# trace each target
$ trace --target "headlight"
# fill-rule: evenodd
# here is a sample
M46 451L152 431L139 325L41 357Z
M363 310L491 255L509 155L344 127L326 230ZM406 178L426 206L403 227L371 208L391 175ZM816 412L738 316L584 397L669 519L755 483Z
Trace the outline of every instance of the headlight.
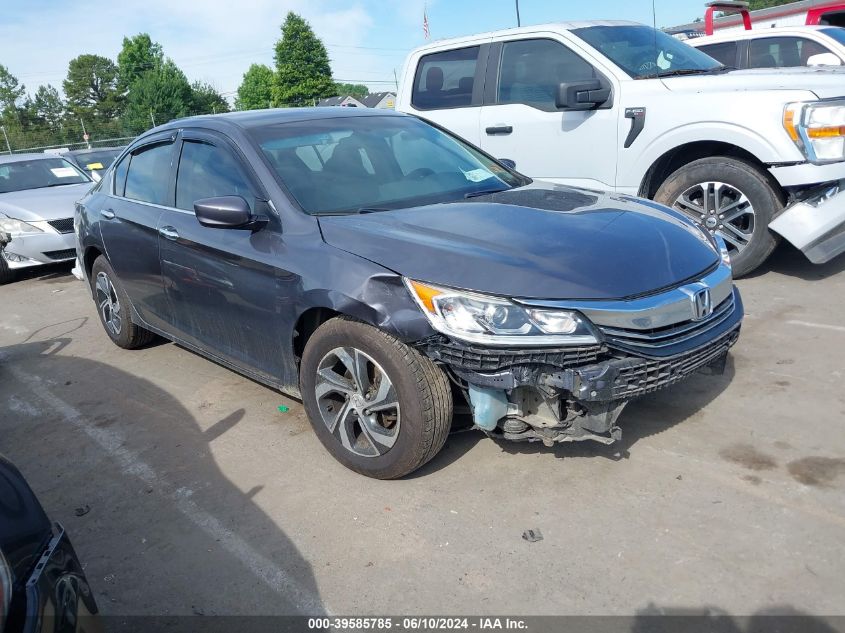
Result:
M595 344L598 340L587 320L575 311L523 307L505 299L449 289L405 279L406 285L434 329L451 337L468 342L496 345L546 345Z
M783 126L791 138L811 162L818 164L834 162L845 160L845 100L806 103L792 103L787 105L784 111Z
M26 222L0 215L0 232L8 233L12 238L19 236L28 234L43 233L43 230Z
M0 631L4 630L5 623L8 616L12 595L12 581L11 570L1 550L0 553Z

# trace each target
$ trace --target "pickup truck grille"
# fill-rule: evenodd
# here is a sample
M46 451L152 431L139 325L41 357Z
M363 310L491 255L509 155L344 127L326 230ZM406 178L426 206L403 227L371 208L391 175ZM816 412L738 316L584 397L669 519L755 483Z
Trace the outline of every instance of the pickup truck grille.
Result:
M640 330L599 326L610 346L616 346L626 349L641 350L645 352L681 343L718 326L730 317L736 306L732 294L716 307L710 317L701 321L694 321L690 320L655 329Z

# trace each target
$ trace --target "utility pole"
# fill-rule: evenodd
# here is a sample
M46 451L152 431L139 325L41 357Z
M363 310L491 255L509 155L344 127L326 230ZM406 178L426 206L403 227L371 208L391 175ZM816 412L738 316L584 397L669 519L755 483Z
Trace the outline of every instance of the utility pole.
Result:
M399 90L398 83L398 79L396 71L396 69L394 66L393 72L394 76L394 80L397 92L397 95Z
M0 129L2 129L5 140L7 146L8 154L12 155L12 152L9 141L5 126L0 126Z
M80 117L80 122L82 127L83 133L83 140L84 140L86 144L88 149L92 149L91 148L89 141L89 135L88 135L84 124L84 120Z
M150 116L152 123L153 127L156 127L153 111L154 110L150 109Z
M516 14L518 27L521 26L520 14L519 9L519 0L515 0Z

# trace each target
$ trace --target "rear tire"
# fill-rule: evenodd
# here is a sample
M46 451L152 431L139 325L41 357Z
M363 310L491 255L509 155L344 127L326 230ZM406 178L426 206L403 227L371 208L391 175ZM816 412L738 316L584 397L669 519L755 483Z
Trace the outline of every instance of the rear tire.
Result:
M139 326L132 320L131 303L120 281L117 277L106 257L101 255L94 262L90 276L90 281L101 323L112 342L124 349L134 349L148 344L155 338L155 334Z
M709 157L694 161L678 169L663 182L654 196L654 200L680 211L703 228L724 238L729 248L734 276L740 277L751 272L766 260L778 244L779 236L768 229L770 221L784 208L785 200L783 194L770 176L748 161L726 157Z
M419 468L438 453L446 441L452 421L452 396L445 373L429 359L389 334L363 323L340 317L328 321L319 327L309 339L303 354L300 370L300 384L303 401L314 431L327 450L342 464L360 474L379 479L391 479L401 477Z
M15 279L15 273L9 267L7 263L2 254L2 251L0 251L0 285L3 285L9 283Z

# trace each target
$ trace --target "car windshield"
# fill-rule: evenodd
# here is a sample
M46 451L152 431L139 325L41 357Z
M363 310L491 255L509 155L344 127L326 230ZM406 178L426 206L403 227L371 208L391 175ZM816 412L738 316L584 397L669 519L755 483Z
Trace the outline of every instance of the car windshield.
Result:
M594 26L575 29L572 32L606 56L633 78L640 79L687 74L699 74L721 70L727 68L705 53L690 46L663 32L644 25L620 25L618 26Z
M76 160L83 169L90 172L100 172L108 168L113 161L120 153L122 149L109 149L82 153L75 156Z
M416 118L400 116L349 116L275 124L253 128L252 134L270 164L304 211L313 214L381 211L457 200L488 192L499 191L529 183L529 179L512 172L464 142Z
M61 158L49 158L47 159L35 159L4 163L0 164L0 193L6 193L34 189L91 182L89 178L67 161Z
M828 28L820 29L822 33L833 39L840 44L845 45L845 28L839 27L832 27Z

